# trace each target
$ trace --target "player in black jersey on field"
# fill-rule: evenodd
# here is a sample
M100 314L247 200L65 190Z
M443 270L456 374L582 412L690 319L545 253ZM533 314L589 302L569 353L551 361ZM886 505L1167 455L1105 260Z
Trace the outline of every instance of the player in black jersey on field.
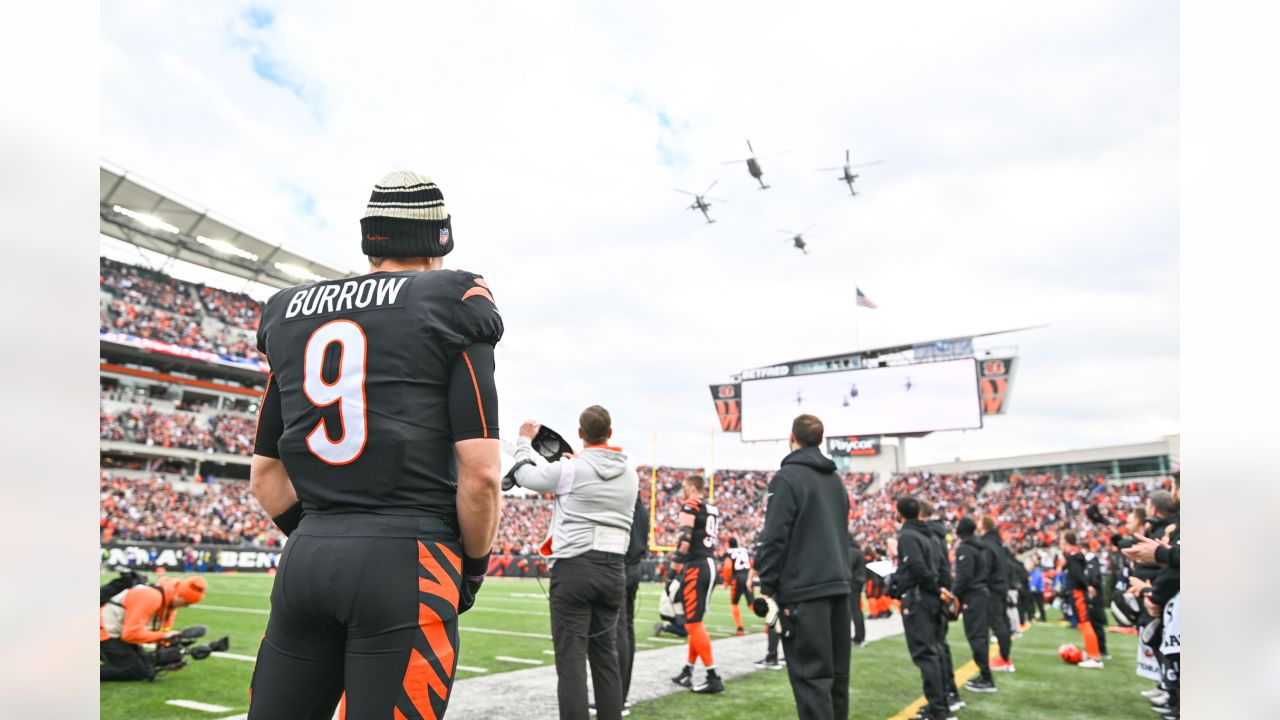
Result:
M680 533L676 551L672 556L677 574L681 579L681 592L688 636L688 662L673 681L698 693L718 693L724 691L724 683L715 670L710 637L702 621L715 580L715 566L714 553L719 522L719 509L703 500L707 490L705 479L699 475L689 475L684 479L683 488L684 500L679 517ZM706 670L706 682L694 687L692 680L694 665L700 658Z
M443 718L458 660L458 614L471 606L485 574L501 508L494 348L504 328L488 286L478 274L440 269L454 242L440 191L427 177L397 171L375 185L362 225L362 251L371 259L369 275L290 288L277 293L263 309L257 348L267 355L272 369L261 408L250 483L256 499L288 537L272 591L270 616L253 675L249 716L253 720L329 720L345 691L345 720Z
M738 546L737 538L730 538L728 542L729 548L724 558L725 570L724 575L731 602L731 612L739 637L745 634L739 604L739 599L745 599L749 608L754 602L754 595L751 589L750 576L752 568L752 561L750 551Z

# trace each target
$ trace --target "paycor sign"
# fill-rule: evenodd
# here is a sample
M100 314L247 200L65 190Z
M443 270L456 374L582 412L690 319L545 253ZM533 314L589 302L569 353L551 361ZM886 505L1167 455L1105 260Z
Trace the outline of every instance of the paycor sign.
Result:
M833 437L827 438L827 446L828 454L834 457L865 456L879 455L881 450L881 436L866 436L862 437L852 436L845 437Z

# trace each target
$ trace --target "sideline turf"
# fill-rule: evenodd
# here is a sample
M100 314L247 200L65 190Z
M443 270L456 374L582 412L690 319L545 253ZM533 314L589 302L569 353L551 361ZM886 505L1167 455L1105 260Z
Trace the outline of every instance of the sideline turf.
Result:
M498 578L489 578L482 589L477 607L462 616L459 665L487 669L486 674L459 669L458 679L530 668L534 665L496 659L503 656L554 664L552 656L543 652L551 649L548 603L542 590L549 590L548 581ZM213 657L199 662L191 661L184 670L163 675L153 683L100 683L100 717L104 720L211 720L247 711L252 662ZM265 629L272 577L258 574L206 575L209 585L203 603L178 611L178 627L199 624L209 625L209 640L228 634L231 641L230 653L255 657ZM642 585L637 602L636 636L638 641L659 648L671 644L651 641L653 621L657 620L657 583ZM716 589L707 621L714 638L730 635L734 629L723 590ZM230 707L231 711L220 715L166 705L168 699L182 699ZM549 636L545 639L468 632L470 627ZM759 633L763 625L744 608L746 629ZM212 609L208 606L247 609L250 613ZM103 574L101 582L109 581L115 575Z
M968 705L957 714L964 720L1024 720L1031 718L1086 720L1151 716L1148 705L1138 692L1153 686L1133 673L1137 639L1131 635L1108 634L1109 649L1114 659L1102 670L1084 670L1062 662L1056 650L1065 641L1081 645L1079 631L1056 624L1062 615L1050 610L1048 624L1034 624L1013 646L1014 674L995 673L998 693L986 694L959 690ZM785 671L762 670L727 682L724 695L700 696L685 692L632 706L634 720L674 720L686 717L701 720L742 720L746 718L795 718L795 706ZM882 720L892 717L922 694L920 677L907 652L905 638L899 634L852 650L849 717L855 720ZM949 636L955 664L959 669L970 657L960 624L952 623Z

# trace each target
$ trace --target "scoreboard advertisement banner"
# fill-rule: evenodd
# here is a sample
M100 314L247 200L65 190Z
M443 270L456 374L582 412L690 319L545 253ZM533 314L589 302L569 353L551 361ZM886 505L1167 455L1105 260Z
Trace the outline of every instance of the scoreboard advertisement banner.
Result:
M1016 357L988 358L979 361L980 390L981 394L982 411L984 415L1004 414L1007 412L1009 387L1012 379L1014 364Z
M722 431L727 432L741 432L741 383L711 385L710 387Z
M847 436L845 437L827 437L826 442L828 454L834 457L869 456L879 455L881 451L881 436Z

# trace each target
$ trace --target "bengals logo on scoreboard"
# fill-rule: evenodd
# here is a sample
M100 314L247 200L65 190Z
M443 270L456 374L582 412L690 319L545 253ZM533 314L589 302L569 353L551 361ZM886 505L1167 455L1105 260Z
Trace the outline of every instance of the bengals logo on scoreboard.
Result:
M735 385L721 385L718 389L719 398L726 399L735 397Z
M1004 360L987 360L983 362L983 375L988 377L1006 374L1006 366Z

